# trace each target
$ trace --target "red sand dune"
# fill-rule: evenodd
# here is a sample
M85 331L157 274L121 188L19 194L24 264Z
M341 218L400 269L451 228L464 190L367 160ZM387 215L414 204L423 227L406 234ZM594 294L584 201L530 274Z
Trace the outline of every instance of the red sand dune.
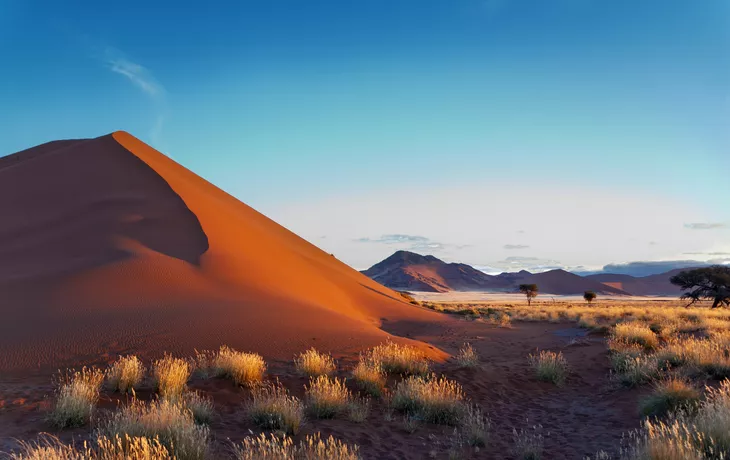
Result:
M348 352L377 344L390 336L380 328L441 320L438 315L403 302L398 295L327 254L125 132L119 132L94 139L52 142L0 159L0 299L0 370L25 369L88 361L127 352L153 356L164 351L184 353L225 344L262 353L269 359L290 359L294 353L312 345L333 352Z

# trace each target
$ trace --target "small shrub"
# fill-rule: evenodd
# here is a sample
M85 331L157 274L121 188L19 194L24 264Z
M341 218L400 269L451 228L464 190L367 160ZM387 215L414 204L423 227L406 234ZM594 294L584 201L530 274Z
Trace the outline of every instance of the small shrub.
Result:
M392 401L394 409L412 416L416 416L427 422L450 425L457 425L463 417L465 410L463 390L459 384L443 377L432 375L428 378L413 376L409 377L397 384Z
M184 405L192 414L195 422L199 424L210 424L214 417L215 413L213 403L211 398L204 396L197 392L186 392L183 397L183 401Z
M629 343L635 343L649 350L657 348L658 344L659 344L657 336L650 328L643 324L631 322L620 323L615 326L613 333L614 337L621 339Z
M555 352L543 350L537 355L529 354L529 362L535 371L538 378L543 381L548 381L560 386L565 382L568 371L568 367L567 362L561 352L555 353Z
M391 341L385 343L374 347L367 355L370 360L380 363L384 372L392 374L421 375L427 375L430 367L428 361L420 350L414 347L406 345L400 345Z
M215 360L216 375L226 377L231 379L238 385L248 385L257 384L263 381L263 377L266 369L266 364L264 360L259 354L239 352L222 345Z
M411 415L406 415L403 417L402 426L407 433L411 434L417 431L421 423L418 417Z
M186 387L187 382L190 376L190 366L188 362L182 359L175 358L167 353L164 357L154 362L153 367L153 374L157 390L161 397L172 400L176 400L181 397Z
M347 408L352 398L350 392L345 385L344 379L332 378L325 376L320 376L309 380L309 384L305 389L305 399L308 412L315 418L331 418L345 411Z
M383 369L381 363L366 356L361 355L358 363L352 373L353 379L361 390L373 396L379 397L384 392L386 381L386 374Z
M99 399L101 386L104 378L103 372L98 369L85 367L80 371L68 373L59 380L54 403L49 418L49 422L56 427L62 428L82 426L88 423Z
M641 406L641 411L644 416L659 416L682 409L687 409L694 405L699 401L700 395L697 390L684 380L676 378L672 378L657 383L653 393L642 401Z
M523 429L518 432L516 429L513 429L513 435L514 445L513 449L516 457L523 460L538 460L542 458L544 447L544 438L542 434L542 425L532 426L532 429L528 431Z
M145 368L137 356L131 355L121 357L108 368L106 374L106 378L109 385L114 391L118 391L122 393L126 393L138 388L144 377Z
M358 445L350 446L332 437L322 440L319 433L307 437L295 445L289 436L279 437L272 435L268 437L263 433L257 437L247 437L239 444L233 446L233 454L236 460L360 460Z
M143 437L150 439L156 439L171 452L179 460L197 460L204 459L207 453L209 432L208 428L195 423L192 412L179 402L173 402L166 399L154 400L148 404L135 400L115 412L100 429L103 435L114 437L118 436Z
M466 343L460 348L456 358L456 360L460 367L469 368L474 368L478 367L479 363L479 358L477 353L474 349L471 344Z
M336 369L335 363L332 357L323 353L318 352L316 349L312 348L295 358L295 366L299 372L307 376L314 377L324 375L331 375Z
M248 404L247 412L254 424L263 429L280 430L289 435L297 434L304 419L304 409L300 400L290 395L284 387L278 383L266 385L252 389L252 401Z
M370 398L353 398L350 402L348 406L348 420L355 422L360 423L364 422L367 418L370 412Z

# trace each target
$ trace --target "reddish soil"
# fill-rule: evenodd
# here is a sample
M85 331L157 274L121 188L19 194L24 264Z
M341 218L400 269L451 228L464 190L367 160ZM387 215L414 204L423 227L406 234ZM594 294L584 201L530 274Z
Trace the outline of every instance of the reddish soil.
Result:
M464 449L465 458L514 459L512 428L521 429L541 424L545 442L545 459L581 459L600 450L614 451L620 444L622 434L639 426L640 420L637 409L640 392L621 387L610 380L606 344L601 336L581 337L584 332L569 324L519 323L509 330L478 322L470 322L449 317L445 322L426 325L391 323L389 331L407 334L454 354L464 341L471 342L481 356L480 369L460 369L451 361L435 365L435 371L458 381L470 399L484 408L493 422L488 446L479 452ZM341 419L308 421L298 437L318 431L325 435L333 435L347 442L359 444L364 459L421 459L435 454L437 458L447 458L454 428L423 424L412 434L405 431L401 415L389 422L385 420L382 401L373 400L371 414L364 424ZM43 422L44 396L52 392L51 377L37 375L6 380L0 383L0 450L13 448L13 439L33 439L39 431L47 431L60 435L63 440L82 439L92 430L88 428L56 432ZM245 417L244 405L249 397L248 390L235 387L230 381L217 379L194 379L189 386L214 398L218 417L211 426L216 446L216 457L225 456L229 437L233 442L258 431ZM562 351L573 370L564 387L559 387L536 380L527 362L528 354L539 348ZM306 379L296 374L290 361L269 361L268 379L279 378L295 395L302 397ZM357 355L321 348L332 352L338 360L339 374L345 378ZM104 394L99 417L125 399L113 394ZM151 397L151 388L148 384L139 394L142 399Z

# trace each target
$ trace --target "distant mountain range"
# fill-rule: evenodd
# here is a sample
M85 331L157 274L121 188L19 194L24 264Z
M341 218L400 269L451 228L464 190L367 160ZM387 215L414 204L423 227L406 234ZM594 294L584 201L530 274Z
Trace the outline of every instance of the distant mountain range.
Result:
M622 274L599 274L582 276L559 269L534 274L527 271L489 275L466 264L445 262L431 255L422 255L406 251L399 251L361 273L390 288L401 290L436 292L461 291L516 292L520 284L537 284L541 293L559 295L580 295L589 290L601 295L635 295L644 296L667 295L679 295L680 289L669 282L669 278L683 270L678 268L665 273L641 277Z

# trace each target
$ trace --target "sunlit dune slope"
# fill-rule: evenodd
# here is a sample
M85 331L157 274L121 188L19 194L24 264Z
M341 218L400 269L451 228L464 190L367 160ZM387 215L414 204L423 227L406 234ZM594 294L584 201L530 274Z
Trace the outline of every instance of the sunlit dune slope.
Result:
M183 353L224 344L259 352L273 359L288 359L303 347L313 345L333 352L350 351L380 343L389 336L380 327L438 321L437 315L405 303L399 296L302 239L123 131L95 139L49 143L0 159L0 334L0 368L17 369L93 360L98 355L134 352L149 356L168 351Z

